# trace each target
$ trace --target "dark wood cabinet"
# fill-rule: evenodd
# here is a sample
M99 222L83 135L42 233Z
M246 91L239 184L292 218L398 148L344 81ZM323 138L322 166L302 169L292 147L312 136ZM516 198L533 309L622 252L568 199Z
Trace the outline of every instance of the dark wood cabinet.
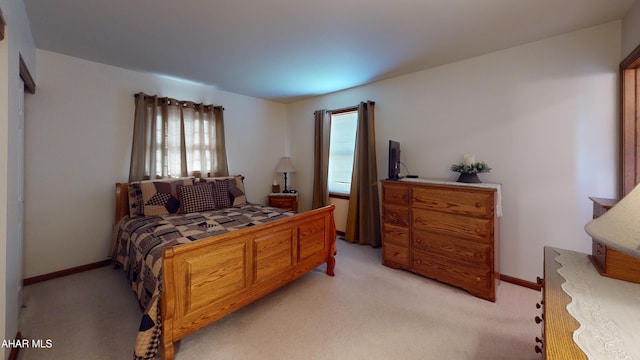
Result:
M495 302L496 291L495 287L499 277L498 266L498 218L496 214L496 188L486 187L474 187L467 184L433 184L419 180L413 181L386 181L382 182L382 261L385 266L403 269L462 288L474 295Z

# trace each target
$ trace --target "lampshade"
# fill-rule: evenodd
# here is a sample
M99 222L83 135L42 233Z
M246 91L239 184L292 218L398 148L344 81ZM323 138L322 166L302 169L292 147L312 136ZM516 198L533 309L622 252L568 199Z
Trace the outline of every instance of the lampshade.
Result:
M282 157L279 162L275 171L275 172L282 173L290 173L295 172L295 170L293 166L289 157Z
M640 224L637 220L640 213L640 185L638 185L614 206L600 217L591 221L585 225L586 232L593 238L616 250L631 256L640 257Z

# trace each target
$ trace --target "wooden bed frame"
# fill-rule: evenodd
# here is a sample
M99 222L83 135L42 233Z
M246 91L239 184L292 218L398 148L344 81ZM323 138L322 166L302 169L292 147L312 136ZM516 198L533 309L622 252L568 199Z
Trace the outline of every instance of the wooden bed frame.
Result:
M328 276L334 276L336 231L334 220L334 205L324 207L264 224L211 237L165 249L163 255L163 291L161 299L162 333L160 348L162 359L173 359L175 342L283 286L325 263ZM128 183L116 183L116 222L128 213Z

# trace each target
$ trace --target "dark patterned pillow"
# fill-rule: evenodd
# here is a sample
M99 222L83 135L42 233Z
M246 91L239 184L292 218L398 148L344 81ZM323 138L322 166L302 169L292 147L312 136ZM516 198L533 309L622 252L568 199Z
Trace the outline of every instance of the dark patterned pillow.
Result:
M212 183L223 180L228 180L229 188L229 193L231 206L236 206L243 205L247 204L247 200L243 181L244 177L241 175L234 175L236 176L215 177L201 178L200 180L201 182Z
M237 175L229 181L230 200L233 206L246 205L247 201L244 188L243 178L241 175Z
M191 213L212 210L216 208L215 200L213 194L213 188L208 184L203 184L197 185L178 185L177 189L181 205L182 213Z
M143 181L138 183L141 190L142 200L142 211L145 216L164 215L178 213L180 209L180 203L177 191L177 185L193 185L193 178L183 178L181 179L171 179L151 181Z
M231 207L231 202L229 194L229 185L230 179L216 179L213 184L214 188L214 194L213 194L215 201L215 205L216 209L222 209L226 208Z
M129 203L129 217L133 218L144 215L144 208L142 196L142 191L140 187L140 182L134 182L136 183L131 183L128 189Z

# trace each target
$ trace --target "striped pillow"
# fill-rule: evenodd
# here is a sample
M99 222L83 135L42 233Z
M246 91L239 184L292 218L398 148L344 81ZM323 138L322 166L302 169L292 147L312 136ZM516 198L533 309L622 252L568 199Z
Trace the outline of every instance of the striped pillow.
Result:
M212 187L205 184L203 185L178 185L177 189L180 199L181 207L183 213L191 213L211 210L215 209L215 202Z

